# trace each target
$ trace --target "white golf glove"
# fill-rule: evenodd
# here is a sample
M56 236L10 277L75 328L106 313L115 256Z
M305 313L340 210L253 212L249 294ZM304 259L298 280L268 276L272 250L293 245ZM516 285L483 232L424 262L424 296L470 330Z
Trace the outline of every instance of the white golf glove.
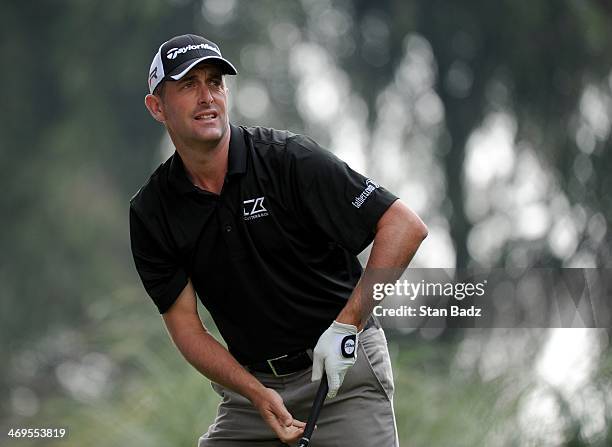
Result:
M313 365L311 381L317 381L321 379L324 369L327 374L329 390L327 396L329 399L335 397L340 387L349 368L354 364L356 360L358 341L358 330L355 326L334 321L331 325L320 337L313 351Z

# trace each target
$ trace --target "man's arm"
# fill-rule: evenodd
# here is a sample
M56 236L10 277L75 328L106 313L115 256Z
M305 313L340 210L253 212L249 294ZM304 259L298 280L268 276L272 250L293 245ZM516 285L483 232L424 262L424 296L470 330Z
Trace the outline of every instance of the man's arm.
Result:
M421 219L400 200L396 200L381 217L377 224L372 249L365 269L361 279L353 291L347 303L336 319L336 322L355 325L360 331L367 321L375 304L371 292L373 282L391 282L396 280L403 272L413 258L421 243L428 236L428 229Z
M313 366L312 381L319 380L325 372L329 385L328 397L334 397L342 384L346 373L356 360L356 352L358 341L358 333L365 325L374 306L372 290L374 283L386 283L394 281L399 277L412 259L418 248L429 232L420 218L400 201L396 200L385 212L377 223L372 249L364 272L347 303L330 327L321 335L313 352Z
M190 280L173 305L162 316L171 338L186 360L207 378L239 393L251 401L259 411L263 418L283 442L293 442L301 436L305 423L293 419L285 407L279 394L269 388L264 387L258 380L239 364L235 358L204 327L198 315L196 297Z

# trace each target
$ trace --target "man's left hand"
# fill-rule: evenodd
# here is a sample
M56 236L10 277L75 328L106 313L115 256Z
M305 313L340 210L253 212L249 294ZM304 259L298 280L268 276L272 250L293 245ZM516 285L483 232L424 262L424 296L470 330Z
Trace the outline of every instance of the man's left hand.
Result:
M329 388L327 396L329 399L335 397L340 387L349 368L354 364L356 360L358 341L358 332L357 327L349 324L341 323L334 321L330 327L322 334L317 343L313 353L313 367L311 381L319 381L322 377L323 369L327 375Z

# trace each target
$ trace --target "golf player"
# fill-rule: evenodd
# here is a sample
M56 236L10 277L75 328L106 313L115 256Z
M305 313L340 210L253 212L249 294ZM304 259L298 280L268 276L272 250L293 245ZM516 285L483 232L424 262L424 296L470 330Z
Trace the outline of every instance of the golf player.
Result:
M133 257L142 283L162 316L170 337L188 362L210 380L221 401L215 421L201 437L198 446L279 446L299 440L322 374L328 375L329 391L313 439L314 446L398 446L393 406L394 387L385 334L371 314L373 300L362 278L370 271L405 269L428 231L417 215L374 180L361 175L306 136L267 128L235 126L228 121L226 75L237 75L237 69L223 57L217 44L197 35L181 35L162 44L154 56L149 72L145 105L153 118L165 126L176 152L159 166L130 201L130 232ZM208 309L228 348L211 336L199 318L196 298ZM373 241L365 271L356 256Z

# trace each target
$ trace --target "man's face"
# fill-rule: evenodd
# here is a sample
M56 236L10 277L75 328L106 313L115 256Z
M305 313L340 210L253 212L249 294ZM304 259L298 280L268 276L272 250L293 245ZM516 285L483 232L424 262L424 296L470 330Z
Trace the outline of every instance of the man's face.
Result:
M180 81L165 81L163 92L160 99L164 122L175 143L191 145L201 143L209 143L213 147L219 142L228 130L227 99L227 91L224 84L221 70L216 65L200 64L190 70Z

